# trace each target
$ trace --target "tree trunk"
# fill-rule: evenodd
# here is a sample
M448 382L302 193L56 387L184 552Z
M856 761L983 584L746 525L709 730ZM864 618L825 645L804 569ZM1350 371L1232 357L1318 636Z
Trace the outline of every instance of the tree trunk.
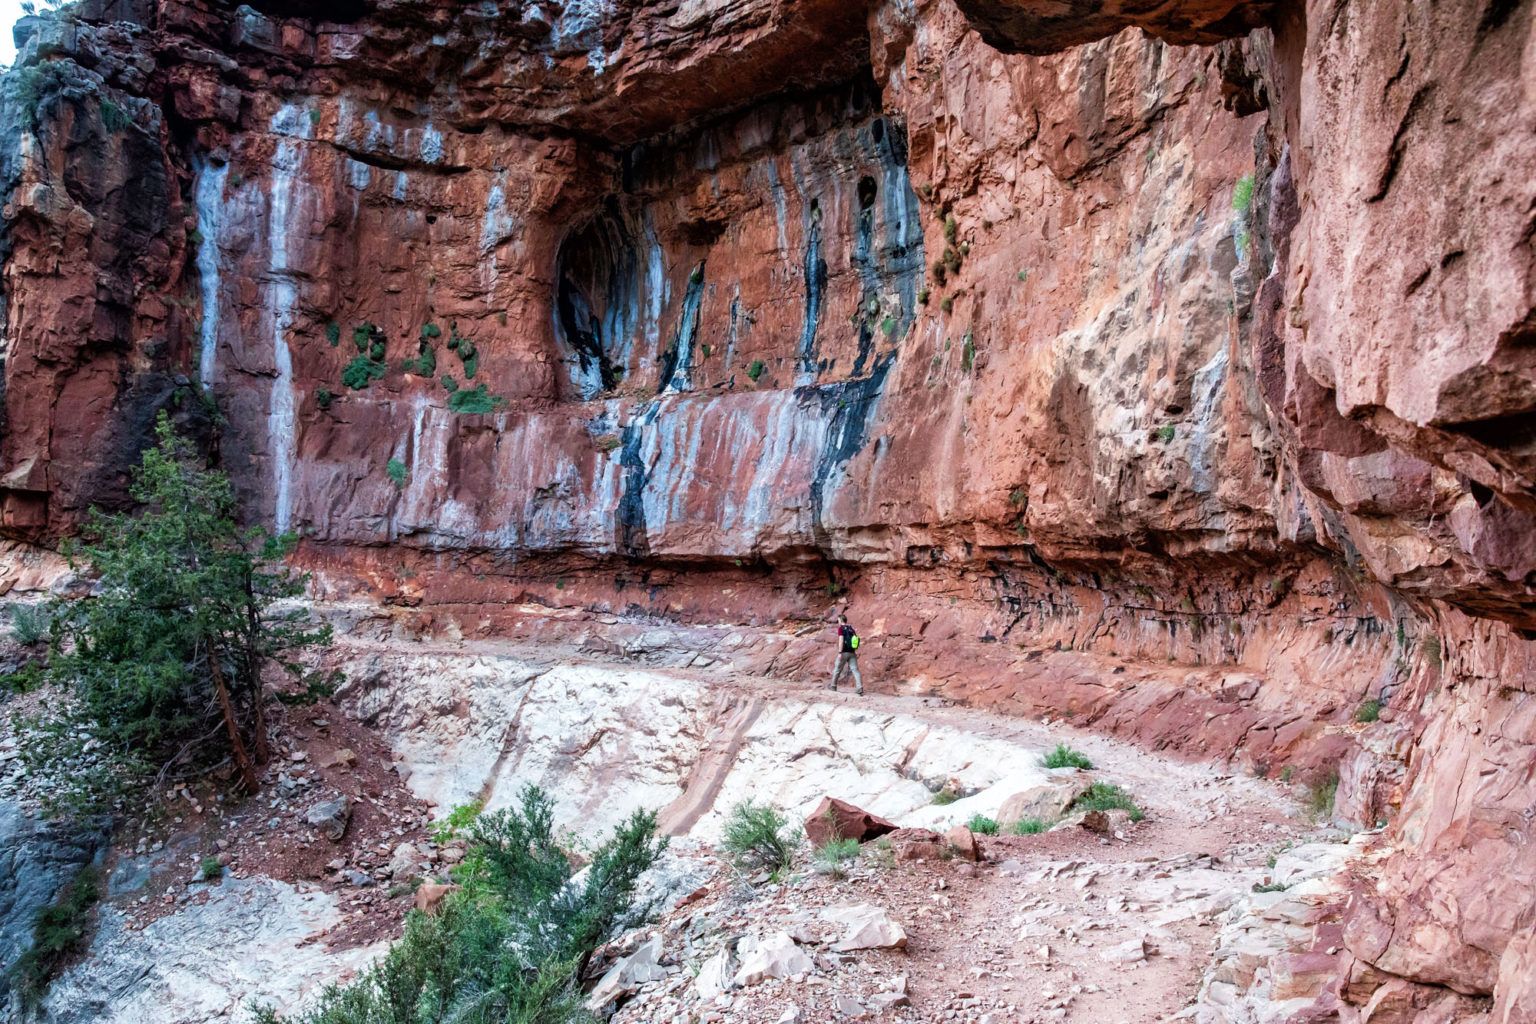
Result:
M209 667L216 689L235 760L248 793L253 795L259 791L259 781L239 729L232 701L225 682L216 647L209 644Z

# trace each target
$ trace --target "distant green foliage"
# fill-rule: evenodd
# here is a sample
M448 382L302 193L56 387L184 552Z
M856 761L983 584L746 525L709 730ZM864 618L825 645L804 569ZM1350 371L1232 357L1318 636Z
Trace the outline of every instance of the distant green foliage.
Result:
M1165 444L1170 442L1176 437L1176 428L1171 424L1164 424L1156 429L1153 433L1154 437L1160 442Z
M51 630L53 617L48 607L40 605L18 605L11 606L10 614L13 638L20 644L29 647L37 645L47 638Z
M434 322L429 322L422 325L420 332L422 340L426 340L436 338L441 335L441 328Z
M199 873L202 880L209 881L221 878L223 873L223 866L217 856L208 856L201 859Z
M1355 712L1354 719L1357 723L1373 723L1379 720L1382 707L1382 702L1378 699L1370 699L1361 703Z
M760 359L755 359L749 364L746 371L747 376L754 382L760 379L765 370L765 363Z
M311 125L318 125L322 119L322 112L317 109L309 109L307 115Z
M353 358L343 370L341 379L344 386L354 390L367 389L374 381L382 379L386 375L387 369L383 363L375 361L365 356L360 355Z
M998 834L1000 827L998 822L992 818L978 813L974 815L967 821L966 826L972 833L991 836Z
M456 379L452 375L444 374L439 378L439 382L445 391L451 394L459 390L459 385Z
M1043 757L1041 762L1043 766L1049 769L1071 768L1090 770L1094 767L1090 758L1061 742Z
M553 838L553 804L541 790L525 788L518 807L477 817L468 827L468 854L453 874L463 888L449 894L435 914L409 913L403 938L358 981L345 987L329 986L311 1008L285 1019L268 1007L255 1010L255 1024L541 1024L587 1024L595 1019L583 1008L580 981L596 946L643 919L649 908L637 901L640 876L659 859L668 841L656 835L655 814L637 812L595 850L579 881L571 860Z
M953 308L953 296L945 295L940 303L941 311L947 314L951 312Z
M955 217L951 213L944 216L943 227L943 234L946 241L952 245L956 240L958 233L958 223Z
M898 322L896 318L892 316L886 316L881 323L881 329L886 336L893 336L896 332L898 326Z
M329 409L336 397L327 387L318 387L315 392L316 402L320 409L325 410Z
M1043 833L1048 829L1047 823L1040 818L1028 818L1017 821L1009 830L1015 835L1031 835Z
M424 341L420 344L418 356L402 361L401 368L403 372L429 378L434 377L437 366L435 352L432 347Z
M339 323L333 321L326 324L325 329L325 335L327 340L331 347L337 347L341 336L341 327Z
M365 322L353 328L352 339L358 352L363 353L367 352L378 328L370 322Z
M1240 178L1234 187L1232 202L1233 209L1245 216L1251 208L1255 187L1255 177L1251 173Z
M930 289L926 287L922 287L918 292L916 297L919 304L926 306L928 304L930 296Z
M968 331L963 338L961 368L968 373L973 369L976 352L973 334Z
M1331 773L1313 781L1308 787L1307 808L1313 817L1320 820L1331 818L1334 808L1339 780L1338 775Z
M115 134L121 132L133 123L131 116L118 104L110 99L104 98L99 103L100 116L103 126L107 131Z
M15 986L26 1009L35 1009L52 980L67 959L83 947L90 928L92 913L100 898L99 877L95 868L86 865L61 891L52 903L38 911L33 921L33 944L13 966L8 978Z
M1128 812L1132 821L1141 821L1145 815L1129 794L1119 787L1109 783L1095 782L1073 801L1072 809L1082 811L1098 811L1123 810Z
M448 406L452 412L465 414L484 414L493 412L505 403L505 398L487 393L486 387L483 383L470 390L460 389L450 392Z
M386 465L386 473L397 488L403 487L408 479L408 470L405 464L398 459L390 458Z
M749 800L736 805L728 815L722 836L722 847L738 867L747 871L764 870L772 871L788 867L800 842L799 832L791 828L788 820L773 807Z

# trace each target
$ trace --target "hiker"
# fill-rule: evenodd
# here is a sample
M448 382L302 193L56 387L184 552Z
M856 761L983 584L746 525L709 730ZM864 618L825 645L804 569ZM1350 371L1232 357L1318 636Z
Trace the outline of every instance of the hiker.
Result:
M845 672L851 670L858 695L863 695L863 684L857 661L857 651L860 644L860 638L854 629L848 623L846 615L840 613L838 620L837 634L839 639L839 648L829 689L835 691Z

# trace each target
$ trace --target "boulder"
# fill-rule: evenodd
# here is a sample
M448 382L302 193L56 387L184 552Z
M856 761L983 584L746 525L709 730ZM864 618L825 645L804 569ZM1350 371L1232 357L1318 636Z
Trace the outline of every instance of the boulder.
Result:
M1075 799L1088 789L1092 782L1092 775L1076 769L1059 769L1052 772L1049 780L1008 797L1002 805L996 817L1001 827L1006 829L1023 820L1036 819L1050 823L1064 815Z
M1101 959L1115 963L1127 964L1139 962L1146 959L1149 954L1155 950L1152 945L1146 938L1138 938L1123 942L1103 950L1100 954Z
M840 799L824 796L806 820L804 828L807 839L818 848L838 839L852 839L862 843L896 831L899 827L895 823L866 811Z
M394 850L387 868L390 877L398 881L406 881L422 873L423 867L428 858L416 844L402 841Z
M732 986L729 968L730 962L729 949L722 947L702 965L693 985L694 992L700 1001L709 1001L728 991Z
M333 799L322 801L314 805L306 812L305 819L306 823L318 829L332 842L339 842L344 836L348 826L352 809L350 800L343 794Z
M821 912L822 919L841 926L842 934L832 948L837 951L848 951L879 948L906 948L907 935L900 925L891 918L885 909L867 903L828 908Z
M783 931L776 931L761 937L749 936L740 941L738 948L742 963L734 978L736 986L750 986L770 977L782 979L810 973L814 968L814 963L797 945L789 934Z
M435 914L449 893L459 890L459 885L433 883L427 882L417 887L414 897L414 908L428 914Z
M655 934L629 955L618 960L595 986L587 1000L587 1007L596 1014L622 995L634 990L644 983L664 979L669 972L660 963L663 952L662 937Z
M945 836L945 844L954 856L970 862L979 862L982 858L975 836L971 830L962 824L951 829Z
M941 854L941 837L935 832L926 829L902 828L888 835L898 861L938 860Z

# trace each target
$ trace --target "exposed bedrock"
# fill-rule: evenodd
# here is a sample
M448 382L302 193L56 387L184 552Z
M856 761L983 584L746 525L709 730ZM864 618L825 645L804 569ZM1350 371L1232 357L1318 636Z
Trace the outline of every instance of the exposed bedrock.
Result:
M1339 770L1341 818L1389 827L1394 854L1352 897L1321 1014L1376 1021L1461 1013L1480 999L1501 1022L1528 1016L1536 885L1521 854L1532 837L1535 348L1536 122L1532 0L1429 4L923 0L862 6L820 0L476 6L355 0L318 22L300 4L260 3L230 11L181 0L86 1L73 19L28 18L18 67L4 79L4 377L0 523L8 538L50 543L74 530L90 504L116 504L156 411L170 408L214 448L254 518L300 531L322 590L411 606L433 630L512 629L519 603L752 626L820 615L845 596L872 640L864 655L882 682L1037 714L1072 710L1108 730L1261 769ZM818 671L809 639L775 655L794 674ZM1382 701L1382 722L1350 724L1365 700ZM1186 686L1167 685L1168 661L1190 668Z

